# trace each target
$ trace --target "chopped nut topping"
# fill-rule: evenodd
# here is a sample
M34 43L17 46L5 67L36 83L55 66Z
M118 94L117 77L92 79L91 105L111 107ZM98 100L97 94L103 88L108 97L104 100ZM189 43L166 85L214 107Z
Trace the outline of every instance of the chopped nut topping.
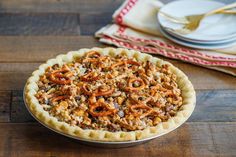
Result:
M57 64L47 68L45 74L42 75L37 83L39 88L35 96L44 109L59 120L68 123L73 126L76 125L84 129L106 130L111 131L124 131L141 130L151 126L155 126L162 122L166 121L177 113L183 103L180 90L176 82L177 78L170 70L169 65L165 64L160 67L155 66L152 62L140 62L133 58L129 58L124 55L118 55L114 57L102 55L98 52L92 51L81 57L61 66Z

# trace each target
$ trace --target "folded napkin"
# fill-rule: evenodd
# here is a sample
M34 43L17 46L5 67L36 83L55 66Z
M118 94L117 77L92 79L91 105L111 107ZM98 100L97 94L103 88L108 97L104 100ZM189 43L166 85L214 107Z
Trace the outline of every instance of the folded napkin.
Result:
M96 37L100 38L99 41L104 43L126 48L138 50L142 52L161 55L169 58L181 60L187 62L208 68L220 71L236 76L236 45L230 48L211 51L207 50L200 50L187 48L176 44L163 37L158 29L157 14L158 10L164 5L160 1L156 0L126 0L115 12L113 15L113 19L116 24L111 24L104 27L97 31L95 34Z

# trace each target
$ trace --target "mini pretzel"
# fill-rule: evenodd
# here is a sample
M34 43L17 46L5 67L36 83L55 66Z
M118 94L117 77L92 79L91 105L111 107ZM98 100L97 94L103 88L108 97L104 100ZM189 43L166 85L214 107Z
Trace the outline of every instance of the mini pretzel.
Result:
M166 92L167 96L169 93L167 89L163 88L160 84L159 84L155 85L156 86L151 87L150 91L150 95L153 96L159 91L168 92L167 94Z
M140 78L130 78L128 82L128 87L126 87L126 90L131 91L137 91L142 89L145 88L145 84L143 80ZM140 86L136 87L133 86L134 81L135 82L139 82L140 84Z
M88 82L95 81L99 79L99 74L98 74L95 72L90 72L80 77L81 80L84 81Z
M96 58L88 58L82 59L84 60L81 62L86 63L96 64L94 65L100 68L105 68L106 66L102 63L108 59L110 58L107 56L99 56L101 57L96 56Z
M83 61L83 63L89 62L90 63L96 63L96 65L98 60L95 58L85 58Z
M110 69L114 69L116 67L122 65L126 64L125 63L124 61L120 61L120 62L115 63L111 65Z
M99 102L99 101L91 105L90 106L89 111L91 115L96 117L103 116L107 116L115 113L118 111L115 109L111 109L110 106L109 108L105 102ZM99 108L102 110L100 111L96 111L96 109L97 109Z
M88 88L88 84L86 83L84 83L81 88L84 93L84 94L88 95L92 95L92 90L91 92Z
M171 97L175 96L175 95L172 90L168 90L163 94L166 96L171 96Z
M86 58L98 58L102 55L98 52L94 51L91 51L86 54Z
M88 62L93 63L97 63L98 62L98 58L102 55L98 52L94 51L89 51L91 52L88 52L82 62L84 63Z
M167 89L162 87L160 84L158 84L152 87L151 88L155 90L166 91L167 91Z
M130 109L133 113L133 115L138 117L143 118L149 115L154 112L155 112L153 109L146 105L142 104L138 104L136 105L132 105L131 104ZM138 109L142 109L147 110L147 111L143 113L139 111L135 110Z
M107 96L113 94L114 90L114 88L112 87L109 89L103 90L100 88L97 89L95 93L95 96Z
M74 75L72 74L74 73L70 72L70 70L65 64L61 70L56 70L51 73L49 78L50 78L51 81L57 84L65 85L66 84L70 84L71 82L72 81L68 78Z
M130 64L133 65L140 66L140 63L137 62L130 59L123 61L121 61L119 62L112 65L111 64L111 69L112 69L117 66Z
M104 61L110 58L107 56L102 56L98 58L100 62L101 61Z
M137 66L141 66L139 65L141 64L133 60L129 59L125 61L127 65L128 64L135 65Z
M134 102L135 103L141 104L139 103L144 104L145 104L153 99L151 98L153 97L148 97L144 100L143 101L139 100L138 99L139 96L134 94L131 94L130 96L130 100Z

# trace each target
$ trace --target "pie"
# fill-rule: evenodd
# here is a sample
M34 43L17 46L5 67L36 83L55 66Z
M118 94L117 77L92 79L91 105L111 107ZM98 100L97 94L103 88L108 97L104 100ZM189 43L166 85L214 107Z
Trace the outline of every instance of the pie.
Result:
M82 139L100 141L130 141L137 140L164 134L176 128L185 122L194 110L196 99L195 91L191 83L183 72L169 63L154 57L133 50L109 48L93 48L91 49L82 49L78 51L72 51L65 55L60 55L55 58L49 60L38 68L27 81L24 92L27 106L32 114L42 123L53 129L62 133L68 135Z

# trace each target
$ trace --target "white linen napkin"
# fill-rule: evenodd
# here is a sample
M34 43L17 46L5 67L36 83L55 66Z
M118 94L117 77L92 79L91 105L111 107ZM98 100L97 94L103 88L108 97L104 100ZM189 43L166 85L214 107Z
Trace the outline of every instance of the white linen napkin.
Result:
M121 7L117 9L113 15L113 19L116 24L111 24L104 27L97 31L95 34L96 37L100 38L99 41L104 43L126 48L138 50L142 52L161 55L169 58L181 60L187 62L223 72L236 76L236 46L230 48L218 50L211 51L207 50L199 50L187 48L176 44L163 37L158 29L156 16L158 11L163 5L160 1L156 0L126 0L121 6Z

